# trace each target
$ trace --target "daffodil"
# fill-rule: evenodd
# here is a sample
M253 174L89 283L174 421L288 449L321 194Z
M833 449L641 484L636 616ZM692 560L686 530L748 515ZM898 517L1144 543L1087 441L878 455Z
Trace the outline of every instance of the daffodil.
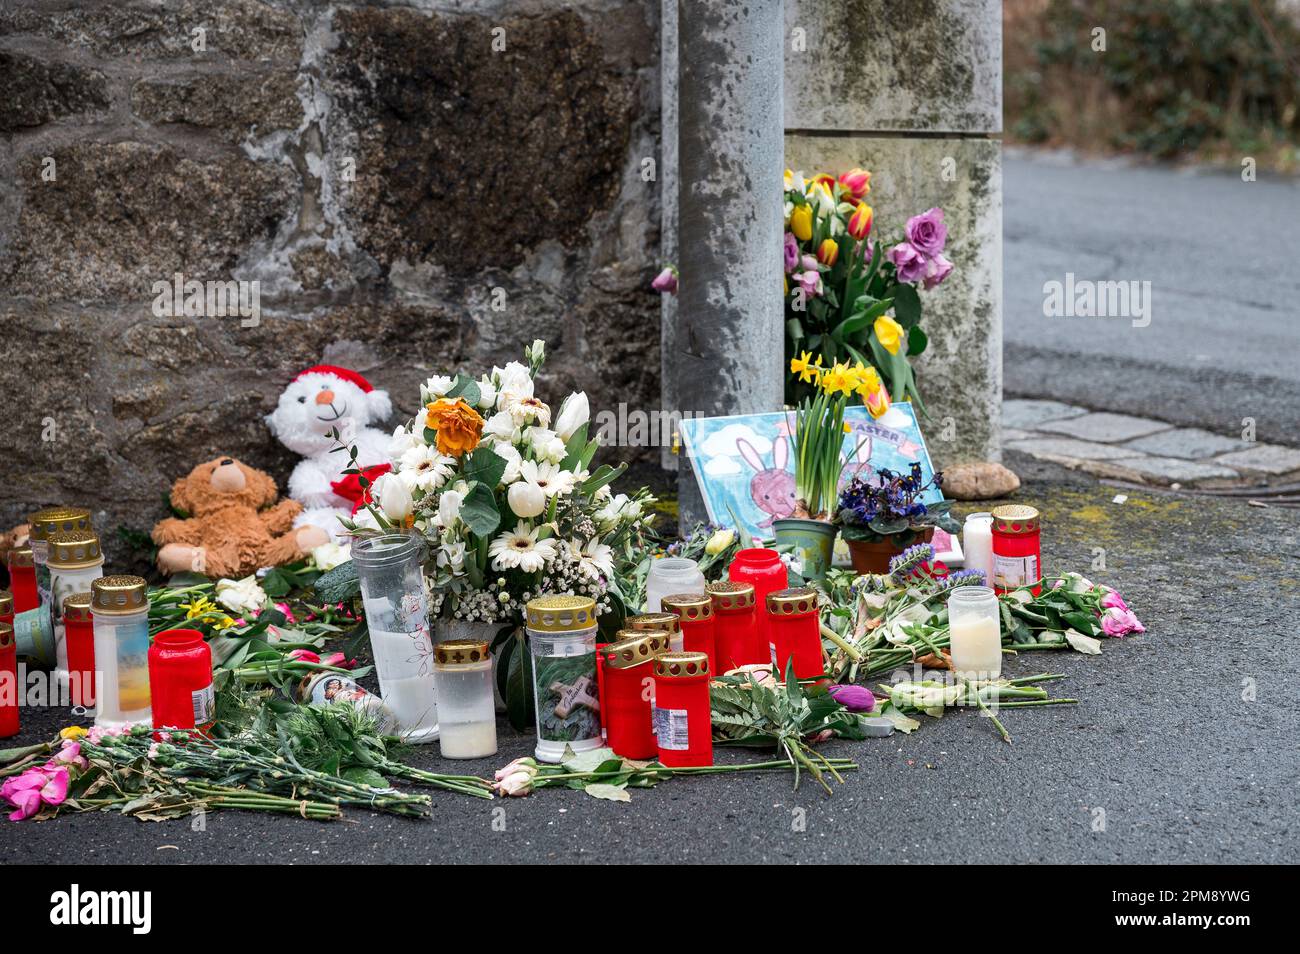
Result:
M791 359L790 370L792 374L796 374L801 382L808 383L815 381L821 372L820 357L814 361L810 353L804 350L800 357Z
M821 378L821 385L824 391L828 394L842 393L847 395L853 391L853 373L847 364L837 363L824 372Z

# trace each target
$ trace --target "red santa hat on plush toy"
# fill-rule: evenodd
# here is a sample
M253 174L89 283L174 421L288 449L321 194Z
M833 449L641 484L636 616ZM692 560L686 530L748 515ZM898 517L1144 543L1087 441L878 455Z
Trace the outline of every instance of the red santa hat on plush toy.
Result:
M353 370L333 365L321 364L307 368L294 377L294 381L298 382L315 377L352 385L360 391L371 421L386 419L391 413L391 399L386 391L376 390L363 375Z

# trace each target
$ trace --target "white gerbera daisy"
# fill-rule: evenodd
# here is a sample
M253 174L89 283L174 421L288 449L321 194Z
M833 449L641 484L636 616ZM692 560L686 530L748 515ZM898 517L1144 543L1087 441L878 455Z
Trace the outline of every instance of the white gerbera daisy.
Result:
M580 571L589 578L595 581L612 577L613 569L612 548L594 538L586 544L585 548L576 540L571 542L572 551L579 563Z
M537 528L530 529L524 521L519 521L515 529L501 534L492 541L489 548L489 554L493 559L492 568L499 570L517 568L529 573L538 571L557 554L555 544L551 539L537 540Z
M515 424L521 427L534 422L544 428L549 426L551 416L550 407L538 398L531 396L527 396L512 401L506 407Z
M438 453L435 448L427 445L417 445L404 452L399 461L399 475L409 487L423 490L427 492L438 489L453 473L455 462L453 458Z
M575 486L573 473L564 471L556 464L531 461L524 461L521 466L520 478L538 487L549 497L571 492Z

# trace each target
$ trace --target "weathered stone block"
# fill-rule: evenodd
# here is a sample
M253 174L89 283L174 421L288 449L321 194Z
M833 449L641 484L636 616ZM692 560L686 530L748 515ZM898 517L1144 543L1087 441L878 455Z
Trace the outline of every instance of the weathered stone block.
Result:
M344 218L360 246L385 266L398 261L435 264L458 276L492 267L510 268L523 261L529 249L550 238L570 248L589 243L592 216L612 205L626 159L633 104L632 76L606 61L598 36L578 14L570 10L530 17L427 16L408 9L340 9L332 23L339 42L325 63L325 85L335 105L330 154L355 157L355 181L338 183ZM494 30L506 46L494 52Z
M899 0L786 0L785 127L789 130L900 131L988 133L1001 131L1002 113L1001 3L996 0L933 0L924 4Z
M921 423L937 467L970 460L999 460L1001 386L1001 175L1000 144L993 140L847 137L822 137L788 133L786 140L787 165L806 174L824 171L837 173L858 166L874 172L869 200L875 211L873 233L889 246L900 239L907 219L934 206L943 207L948 230L947 257L954 262L954 271L939 288L921 294L923 313L921 325L929 337L929 348L916 362L917 381L930 418Z
M156 124L179 123L216 130L227 139L238 141L250 136L262 136L272 131L297 128L303 120L303 109L297 96L298 76L292 70L265 73L208 74L185 78L145 79L135 84L131 91L131 106L134 113L145 121Z
M244 60L281 60L296 63L301 56L303 28L293 12L253 0L183 0L164 5L150 0L71 5L49 10L52 5L19 0L0 9L0 37L25 32L55 39L70 46L89 50L102 59L137 57L152 59L185 59L204 56ZM194 49L200 28L203 50Z
M110 143L78 143L53 152L56 174L54 181L42 180L42 156L28 156L20 163L18 180L24 196L11 243L0 255L0 291L49 301L63 299L117 300L126 309L147 309L152 300L151 284L179 272L202 281L229 278L250 244L271 237L294 204L296 176L286 167L231 157L202 162L184 158L171 148L132 142Z
M0 131L9 132L28 127L33 127L74 114L106 109L109 104L106 76L98 70L59 62L49 62L18 52L0 50L0 74L6 78L5 96L0 100Z

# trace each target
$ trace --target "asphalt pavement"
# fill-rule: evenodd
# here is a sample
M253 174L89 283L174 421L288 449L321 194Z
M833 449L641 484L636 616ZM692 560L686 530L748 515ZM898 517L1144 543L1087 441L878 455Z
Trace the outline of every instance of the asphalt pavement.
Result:
M1240 432L1243 418L1255 419L1259 439L1300 446L1300 272L1294 263L1300 245L1300 180L1266 176L1247 182L1236 172L1135 165L1121 161L1075 161L1064 155L1008 150L1004 163L1004 386L1007 396L1055 399L1096 409L1136 414L1231 435ZM1048 282L1066 283L1068 273L1078 282L1150 282L1150 323L1139 317L1047 317L1043 312Z
M1065 672L1052 694L1078 697L1081 704L1004 713L1014 743L1006 745L977 713L964 711L928 720L911 736L829 744L825 754L856 757L862 767L829 797L807 782L795 793L788 775L672 779L619 805L567 790L545 790L523 799L484 801L435 793L433 818L413 821L349 809L341 822L325 823L236 812L210 813L201 832L188 819L147 824L117 815L72 815L45 823L0 823L0 863L91 863L624 862L880 863L963 862L1285 862L1300 854L1297 686L1300 658L1291 650L1300 620L1296 564L1300 556L1300 513L1252 508L1230 501L1138 492L1115 504L1113 491L1027 460L1012 460L1028 481L1017 499L1041 506L1045 517L1044 549L1047 568L1073 568L1118 587L1148 627L1146 635L1105 643L1101 657L1054 651L1008 660L1009 673ZM501 754L463 766L483 775L530 749L530 741L502 726ZM65 712L46 711L32 717L14 744L44 738L68 721ZM445 765L424 749L420 763ZM1106 570L1089 569L1104 557Z

